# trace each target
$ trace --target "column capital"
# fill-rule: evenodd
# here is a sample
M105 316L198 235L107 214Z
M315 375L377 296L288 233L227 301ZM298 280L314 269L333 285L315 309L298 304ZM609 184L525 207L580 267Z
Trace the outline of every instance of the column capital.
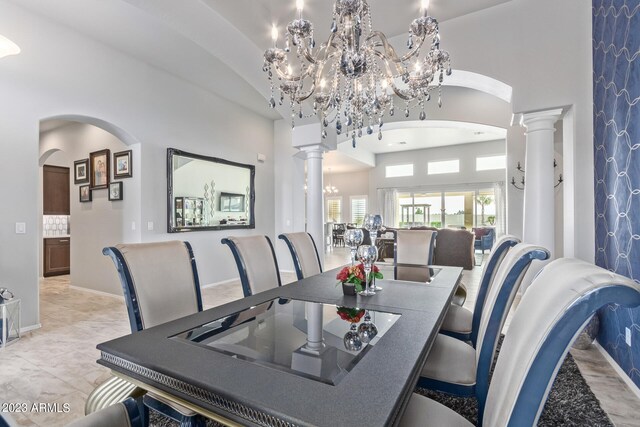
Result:
M302 147L298 147L299 151L299 157L306 159L322 159L325 151L327 151L325 146L318 144L313 145L307 145Z
M519 124L527 129L527 133L543 130L555 131L555 123L563 116L563 109L560 108L540 111L520 113L514 115L514 119L517 119Z
M302 149L308 146L322 146L325 152L337 149L337 135L334 130L329 128L325 129L327 132L326 138L322 138L322 133L323 129L320 123L316 123L307 125L295 127L292 131L292 144L294 148Z

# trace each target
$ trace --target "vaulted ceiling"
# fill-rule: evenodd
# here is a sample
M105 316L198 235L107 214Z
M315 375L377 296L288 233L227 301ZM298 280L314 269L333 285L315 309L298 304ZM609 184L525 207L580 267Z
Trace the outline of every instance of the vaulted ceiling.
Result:
M11 0L16 4L130 55L215 93L262 115L274 119L288 116L287 110L275 111L268 109L266 100L269 89L262 71L262 53L270 44L270 31L273 24L279 25L283 31L286 24L294 17L295 0L54 0ZM391 37L407 33L410 21L419 15L420 0L397 0L391 1L371 0L373 25ZM431 0L430 13L442 22L495 6L510 0ZM327 37L331 19L332 3L325 0L306 0L304 15L315 23L316 39L321 40Z
M282 35L286 24L295 17L295 0L14 0L10 0L34 13L68 27L74 31L165 71L270 119L277 119L290 116L286 106L273 110L268 107L269 85L262 70L264 50L271 45L271 26L277 24ZM416 129L414 133L407 129L390 132L383 145L362 141L363 148L371 145L373 153L422 148L431 141L439 141L439 145L465 143L500 138L499 133L479 127L454 130L447 126ZM394 42L399 50L403 50L410 22L419 15L420 0L369 0L372 12L373 25L391 38L398 36ZM511 0L431 0L429 12L441 22L497 6ZM304 16L313 22L316 40L322 41L328 37L333 3L326 0L305 0ZM361 167L343 154L333 153L347 164L346 169L355 170ZM457 73L453 78L465 77L464 73ZM446 46L446 33L442 41Z

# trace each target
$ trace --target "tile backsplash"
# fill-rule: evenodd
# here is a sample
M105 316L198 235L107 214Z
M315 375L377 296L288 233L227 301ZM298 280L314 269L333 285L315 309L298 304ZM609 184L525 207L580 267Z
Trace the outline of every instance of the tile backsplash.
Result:
M44 237L66 236L70 234L70 220L69 216L65 215L43 215L43 233Z

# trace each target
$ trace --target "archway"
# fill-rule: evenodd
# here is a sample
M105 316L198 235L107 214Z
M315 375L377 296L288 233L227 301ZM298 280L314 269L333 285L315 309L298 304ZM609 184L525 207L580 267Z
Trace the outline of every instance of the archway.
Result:
M121 290L115 285L113 265L100 253L103 247L123 242L140 242L140 232L141 154L141 143L130 134L114 124L94 117L79 115L59 115L40 120L39 159L40 172L45 164L54 164L70 168L70 205L67 232L56 228L52 234L45 222L53 220L43 215L42 194L39 198L39 214L43 219L39 232L41 249L38 263L42 278L44 246L43 242L46 237L55 238L59 236L70 241L69 253L71 270L69 281L71 287L102 293L121 295ZM106 158L112 162L114 153L131 151L131 162L129 166L133 177L116 179L122 184L123 200L110 200L108 188L90 190L91 200L80 202L80 186L88 186L89 182L79 182L74 179L74 162L90 158L90 152L96 152L108 149ZM113 166L109 166L109 180L114 181ZM54 219L64 223L64 218ZM39 186L42 192L42 177Z

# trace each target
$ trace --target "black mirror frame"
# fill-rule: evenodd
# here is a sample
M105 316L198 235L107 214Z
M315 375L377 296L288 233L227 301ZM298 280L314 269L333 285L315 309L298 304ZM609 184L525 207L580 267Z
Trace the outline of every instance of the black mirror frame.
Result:
M239 163L219 158L201 155L187 152L173 148L167 148L167 229L168 233L176 233L196 231L228 230L233 229L255 229L255 165ZM249 193L250 203L249 209L250 215L249 224L241 225L242 224L209 226L182 226L178 227L174 226L175 222L174 211L172 202L174 198L173 189L173 159L175 155L186 157L237 167L245 168L250 171L250 195Z

